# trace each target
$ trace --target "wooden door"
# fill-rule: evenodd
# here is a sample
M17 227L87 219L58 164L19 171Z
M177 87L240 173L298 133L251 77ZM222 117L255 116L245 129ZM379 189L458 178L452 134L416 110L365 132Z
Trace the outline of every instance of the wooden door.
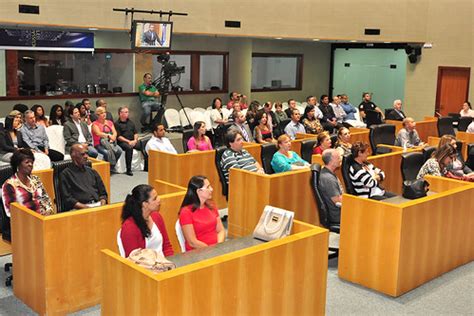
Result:
M469 89L470 71L470 67L448 67L440 66L438 69L438 76L437 91L435 111L444 116L448 115L448 113L459 113L462 105L468 98Z

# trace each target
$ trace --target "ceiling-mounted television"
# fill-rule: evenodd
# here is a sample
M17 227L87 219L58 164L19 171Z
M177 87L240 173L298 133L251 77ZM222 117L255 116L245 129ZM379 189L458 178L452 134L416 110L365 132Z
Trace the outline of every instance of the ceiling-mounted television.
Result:
M172 30L172 22L152 21L144 21L134 20L132 24L132 49L143 49L164 50L168 50L171 48Z

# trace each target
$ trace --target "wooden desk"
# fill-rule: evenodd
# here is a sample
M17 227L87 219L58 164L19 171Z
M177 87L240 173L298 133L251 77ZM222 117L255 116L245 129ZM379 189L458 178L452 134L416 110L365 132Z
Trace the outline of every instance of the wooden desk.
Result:
M420 139L424 142L428 142L428 137L431 136L438 136L437 125L437 119L427 119L429 120L420 121L416 121L416 129L419 135ZM399 131L399 130L403 128L403 124L402 121L390 120L388 120L384 121L388 124L392 124L395 125L396 129L396 135Z
M328 231L324 229L300 222L295 220L292 235L275 241L261 244L181 267L164 273L154 274L140 267L109 250L102 250L103 291L101 310L103 315L325 315L327 264Z
M18 298L40 315L62 315L83 309L100 303L101 289L100 250L105 248L117 250L117 233L121 226L121 216L122 203L113 204L91 209L67 212L49 216L42 216L14 202L11 209L12 213L12 234L14 293ZM161 196L161 211L174 250L179 252L179 246L174 231L174 226L177 219L177 213L185 193L179 192Z
M397 297L457 267L474 260L474 198L474 184L438 177L426 176L427 180L430 184L430 189L438 193L426 197L401 204L391 204L373 200L360 198L344 194L341 213L341 229L338 272L341 279L365 286L388 295Z
M317 211L316 201L312 191L311 182L311 173L309 169L305 170L300 170L268 175L237 169L231 169L230 174L230 189L228 212L228 232L229 236L244 236L252 233L266 205L270 205L293 211L295 211L295 219L319 226L319 217Z
M465 132L458 131L456 134L456 138L468 144L474 143L474 134Z

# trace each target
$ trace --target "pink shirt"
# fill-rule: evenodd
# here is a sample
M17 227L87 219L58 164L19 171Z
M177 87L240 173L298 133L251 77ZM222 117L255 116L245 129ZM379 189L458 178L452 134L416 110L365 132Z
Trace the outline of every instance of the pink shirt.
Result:
M108 133L112 134L112 130L113 122L108 120L106 120L104 124L102 124L98 121L97 120L93 122L93 125L97 126L101 132ZM92 129L93 143L94 146L96 146L100 145L100 136L95 134L94 131L94 129Z
M200 151L213 150L212 144L210 142L208 138L205 138L205 140L203 140L196 142L196 141L195 137L190 137L187 143L188 150L198 150Z

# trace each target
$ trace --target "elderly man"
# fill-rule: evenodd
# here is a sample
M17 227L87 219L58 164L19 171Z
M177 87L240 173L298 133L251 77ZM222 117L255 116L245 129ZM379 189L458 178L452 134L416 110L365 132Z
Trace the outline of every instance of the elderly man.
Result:
M119 146L125 151L126 167L126 174L133 177L132 168L131 168L133 153L133 149L139 149L136 148L138 141L138 134L135 125L129 118L129 110L127 106L123 106L118 109L119 119L114 123L117 134L117 141Z
M239 111L236 111L234 115L234 124L228 129L232 130L236 130L239 131L242 136L244 141L247 142L254 142L253 133L252 133L248 124L246 120L246 117L243 112Z
M407 117L401 109L402 107L402 101L400 100L395 100L393 104L393 109L387 113L386 119L391 120L396 120L401 121L405 119Z
M395 141L395 145L406 148L423 145L424 144L421 140L415 128L416 124L413 118L409 117L403 119L403 127L398 133Z
M310 105L314 106L315 110L315 117L319 120L321 120L323 118L323 114L319 108L319 104L317 103L317 99L315 96L311 95L312 96L308 96L306 99L307 104Z
M163 125L161 124L156 124L153 128L153 135L151 139L147 142L145 149L148 155L150 150L154 150L166 152L174 154L178 154L176 150L173 146L168 138L164 137L165 133L165 129Z
M323 199L328 209L328 219L331 224L336 224L340 223L340 214L342 199L342 195L344 192L342 184L335 174L336 170L341 166L342 158L340 152L335 149L326 149L321 156L324 163L324 168L322 168L319 181L319 189Z
M107 111L107 102L103 99L98 99L96 102L96 109L100 107L103 107L106 111L106 119L112 121L113 123L113 116L111 112ZM97 114L95 113L91 113L90 116L91 121L93 122L97 120Z
M52 161L60 161L64 159L64 155L59 152L49 148L49 141L47 136L45 127L36 123L35 118L34 112L30 110L27 110L24 115L25 117L25 124L23 124L20 130L23 136L23 140L29 148L31 148L33 151L42 152L49 156Z
M304 125L300 123L300 115L299 110L295 108L296 109L292 109L291 116L291 122L288 123L285 128L284 131L290 138L292 140L296 139L296 134L298 133L302 133L302 134L306 133L306 131Z
M63 211L68 211L74 209L81 209L103 205L107 204L107 193L103 182L98 173L93 169L86 165L88 157L87 152L87 147L81 144L74 144L71 148L71 157L74 164L60 173L60 188L64 203L63 204Z
M341 105L341 101L339 97L337 96L335 96L333 97L333 101L330 105L332 106L336 119L338 123L342 123L347 115L342 106Z
M229 169L232 168L242 169L256 172L260 173L264 173L264 171L260 164L243 148L243 138L240 132L236 130L229 130L225 137L226 146L229 148L223 152L220 163L227 183L229 183Z

